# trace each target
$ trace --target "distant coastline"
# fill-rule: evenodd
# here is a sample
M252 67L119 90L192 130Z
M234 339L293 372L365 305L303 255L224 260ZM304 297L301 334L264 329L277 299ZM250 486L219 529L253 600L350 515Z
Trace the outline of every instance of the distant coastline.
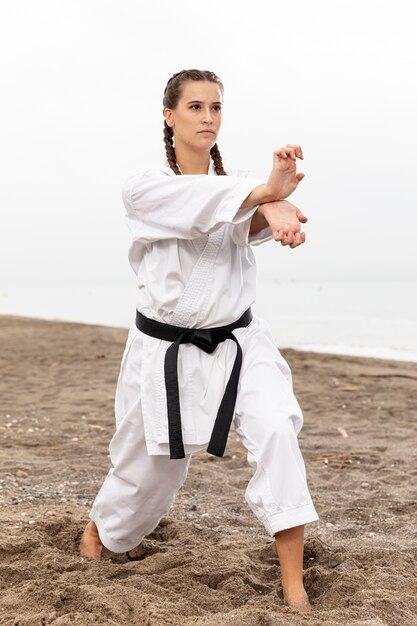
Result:
M417 362L417 283L409 281L341 282L284 282L259 280L252 312L268 320L278 347L313 352ZM134 313L136 306L136 284L132 283L103 284L35 285L0 286L0 315L5 315L124 328L128 328L134 321Z

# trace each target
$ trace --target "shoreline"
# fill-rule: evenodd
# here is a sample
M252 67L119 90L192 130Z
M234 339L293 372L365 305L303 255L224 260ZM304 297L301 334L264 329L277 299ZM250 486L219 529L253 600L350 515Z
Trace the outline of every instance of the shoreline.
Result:
M285 343L277 346L279 350L292 350L296 352L308 352L313 354L317 354L343 356L350 356L367 359L372 359L410 363L417 363L417 353L404 351L400 349L385 347L366 346L351 344L322 344L314 343L310 344L300 343ZM27 321L45 321L60 324L75 324L87 326L95 326L105 328L111 328L115 330L128 331L129 326L120 326L112 324L94 323L86 321L62 319L55 317L52 318L0 313L0 318L6 318Z
M277 346L323 353L333 353L413 362L417 362L417 337L415 330L417 315L417 282L413 280L320 281L280 281L263 277L260 270L252 307L253 312L268 321ZM135 280L123 282L82 283L59 284L59 283L4 285L0 286L0 314L44 319L60 322L74 322L128 329L134 321L138 292Z

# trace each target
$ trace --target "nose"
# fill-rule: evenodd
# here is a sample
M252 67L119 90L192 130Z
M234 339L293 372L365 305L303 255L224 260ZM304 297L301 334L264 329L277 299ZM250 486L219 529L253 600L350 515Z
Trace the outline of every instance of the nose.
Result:
M206 108L205 107L203 114L203 121L207 123L208 124L212 124L213 122L213 114L210 108L210 107Z

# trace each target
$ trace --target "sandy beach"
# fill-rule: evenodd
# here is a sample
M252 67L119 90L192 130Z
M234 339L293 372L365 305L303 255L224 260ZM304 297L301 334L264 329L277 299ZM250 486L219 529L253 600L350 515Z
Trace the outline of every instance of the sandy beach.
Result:
M13 626L68 625L187 626L191 625L284 626L417 626L417 368L415 363L281 350L293 372L294 389L304 413L304 425L299 439L306 465L309 488L321 520L306 526L304 577L314 612L303 616L284 606L280 598L280 577L275 545L244 500L244 490L254 470L246 462L246 452L232 427L223 459L201 452L193 455L189 475L169 512L154 531L133 551L116 555L104 549L100 563L80 556L77 549L90 507L110 467L107 447L114 431L114 393L127 329L0 315L1 379L0 566L0 624Z

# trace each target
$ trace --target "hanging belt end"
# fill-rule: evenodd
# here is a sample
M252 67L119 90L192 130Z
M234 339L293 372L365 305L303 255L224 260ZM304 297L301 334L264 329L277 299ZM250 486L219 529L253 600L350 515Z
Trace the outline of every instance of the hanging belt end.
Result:
M223 457L224 453L224 448L221 450L217 448L209 446L207 449L207 451L208 453L218 457Z

